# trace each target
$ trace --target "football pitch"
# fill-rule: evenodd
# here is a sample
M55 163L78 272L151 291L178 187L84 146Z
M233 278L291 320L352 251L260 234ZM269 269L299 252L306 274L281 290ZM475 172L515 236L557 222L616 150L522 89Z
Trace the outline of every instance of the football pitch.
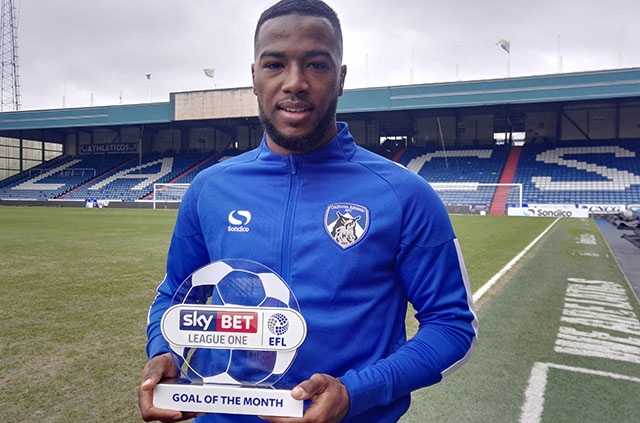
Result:
M414 393L412 407L401 422L637 422L640 393L640 308L594 222L588 219L561 219L478 216L451 216L465 256L474 293L484 292L477 304L480 326L480 347L470 363L441 383ZM165 257L176 213L171 210L0 207L0 290L0 315L3 323L0 333L0 402L3 406L3 422L139 422L136 393L146 358L144 353L146 314L164 270ZM528 246L525 255L486 291L482 287ZM534 246L530 243L549 228ZM415 328L408 318L409 331Z

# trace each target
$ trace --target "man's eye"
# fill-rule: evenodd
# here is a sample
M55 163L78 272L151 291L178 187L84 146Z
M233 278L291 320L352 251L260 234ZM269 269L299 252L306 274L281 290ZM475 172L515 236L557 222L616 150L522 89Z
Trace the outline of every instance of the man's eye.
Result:
M273 62L275 63L267 63L265 66L266 69L278 69L282 68L282 64L277 62Z
M327 66L323 63L310 63L308 66L309 68L317 70L321 70L326 69Z

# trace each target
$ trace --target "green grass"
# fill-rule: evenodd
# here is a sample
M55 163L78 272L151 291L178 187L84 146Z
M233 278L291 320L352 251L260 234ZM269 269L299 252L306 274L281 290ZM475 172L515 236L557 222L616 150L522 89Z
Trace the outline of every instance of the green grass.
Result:
M489 299L481 302L478 312L480 326L479 349L468 364L438 385L420 390L413 394L413 406L401 422L407 423L438 422L442 423L475 422L517 422L532 367L536 362L549 363L636 377L640 376L640 369L635 362L559 353L554 348L560 326L572 325L562 322L568 278L611 281L628 290L628 299L634 298L593 221L585 219L562 219L553 228L529 253L526 259L505 276L505 281L495 288ZM638 422L637 407L632 406L640 396L640 383L616 380L606 377L580 374L568 371L550 371L546 389L542 422ZM581 331L624 337L630 335L600 327L588 322L574 326ZM577 242L583 234L592 234L597 241L595 245L585 245ZM638 304L632 302L636 317L640 315Z
M553 222L553 218L541 218L533 219L525 217L481 216L452 215L451 219L462 249L469 275L471 286L474 292L487 281L515 256L525 248L540 233Z
M172 211L0 207L0 267L2 271L0 278L0 318L3 322L0 340L0 395L5 422L36 421L60 422L95 421L128 422L140 421L136 405L136 391L145 357L144 352L146 313L154 295L154 289L164 274L164 259L175 216Z
M0 334L0 400L4 422L140 422L136 393L146 359L144 351L146 315L157 285L163 277L166 253L176 215L172 210L150 210L0 207L0 290L0 316L2 323ZM483 216L453 216L452 221L459 237L474 290L480 286L537 236L552 221L547 219L514 218Z

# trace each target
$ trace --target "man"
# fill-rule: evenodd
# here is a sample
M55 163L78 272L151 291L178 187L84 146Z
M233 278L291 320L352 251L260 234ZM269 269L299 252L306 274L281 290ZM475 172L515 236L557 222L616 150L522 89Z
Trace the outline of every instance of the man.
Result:
M337 15L321 0L283 0L264 12L257 25L254 44L253 85L265 134L258 148L205 170L194 179L181 205L168 256L167 273L150 311L147 351L149 358L138 394L143 419L175 421L192 415L152 407L152 389L161 379L178 375L161 335L158 322L180 283L197 268L219 259L237 257L261 262L280 274L293 289L308 326L307 337L283 382L297 384L290 395L310 403L302 419L266 418L269 422L395 422L409 407L411 391L439 382L443 376L467 361L475 346L477 325L462 256L443 204L421 177L356 145L345 123L336 121L337 100L342 95L347 68L342 63L342 35ZM234 210L248 210L252 217L249 232L228 231L228 214ZM408 300L417 311L419 330L412 339L406 342L405 321ZM205 415L196 421L258 421L254 416ZM359 230L337 230L339 219ZM346 210L359 210L358 219Z

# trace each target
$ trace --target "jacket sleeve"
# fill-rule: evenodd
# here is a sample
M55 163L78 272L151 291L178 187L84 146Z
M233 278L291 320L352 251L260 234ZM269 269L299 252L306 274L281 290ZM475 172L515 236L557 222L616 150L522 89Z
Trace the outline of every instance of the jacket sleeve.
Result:
M161 319L165 311L172 305L173 295L184 280L197 269L209 263L208 252L200 228L197 212L197 197L196 186L192 184L194 189L190 188L186 193L180 208L168 252L165 277L157 289L157 294L149 310L147 328L147 336L148 340L146 349L148 358L171 351L162 334L160 328Z
M395 352L371 366L347 372L340 379L349 391L351 403L348 417L355 416L374 406L387 404L417 389L437 383L445 376L466 362L473 353L477 340L477 322L467 274L458 241L454 237L445 207L436 206L434 219L433 210L416 214L418 219L405 225L407 229L400 246L396 263L396 279L402 284L410 302L416 311L415 317L419 325L417 333ZM436 239L439 244L429 245L429 238Z

